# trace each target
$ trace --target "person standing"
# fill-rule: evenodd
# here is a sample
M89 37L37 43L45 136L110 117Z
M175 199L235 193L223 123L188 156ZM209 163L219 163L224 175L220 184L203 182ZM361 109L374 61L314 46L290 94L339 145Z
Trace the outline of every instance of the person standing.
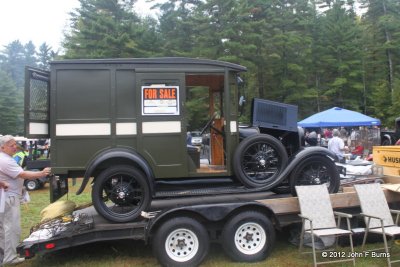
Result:
M328 149L334 153L337 157L340 163L345 163L344 152L349 149L347 148L349 147L345 146L343 139L339 137L341 135L340 134L339 130L335 129L332 131L333 138L330 139L328 143Z
M13 158L13 156L17 150L17 144L13 136L9 135L0 137L0 182L8 184L8 188L5 194L5 208L3 213L0 213L0 253L2 248L4 253L3 264L17 264L23 262L25 258L19 258L16 249L20 241L21 230L20 223L20 200L22 193L24 179L36 179L50 174L51 170L50 168L46 168L39 172L29 171L24 171Z

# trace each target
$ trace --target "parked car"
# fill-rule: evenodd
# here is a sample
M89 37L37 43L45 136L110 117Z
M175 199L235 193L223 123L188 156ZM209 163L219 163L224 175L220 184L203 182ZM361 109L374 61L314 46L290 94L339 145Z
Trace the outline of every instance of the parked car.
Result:
M40 171L47 167L50 167L50 160L32 160L28 159L26 162L26 170L33 171ZM46 177L41 177L37 179L33 180L24 180L24 186L25 186L27 190L31 191L42 188L48 181L49 183L49 178L45 176Z
M199 146L202 145L202 136L200 131L192 131L191 134L191 144L195 146Z

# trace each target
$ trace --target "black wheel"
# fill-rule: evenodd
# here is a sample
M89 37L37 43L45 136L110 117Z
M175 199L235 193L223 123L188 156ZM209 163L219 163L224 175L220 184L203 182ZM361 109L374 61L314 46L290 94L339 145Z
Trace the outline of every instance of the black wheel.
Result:
M382 146L390 146L391 144L391 143L390 139L386 138L384 138L381 143Z
M236 176L242 184L251 188L260 187L264 187L267 190L281 182L276 180L279 175L287 164L288 158L285 148L280 142L280 141L272 136L264 134L257 135L251 136L242 141L238 146L235 152L233 160L233 168Z
M28 191L32 191L37 189L41 186L40 185L39 181L35 179L36 180L26 180L25 182L25 186Z
M263 260L270 254L275 242L275 230L270 220L266 216L259 212L255 211L245 211L230 219L223 228L222 235L223 248L227 255L234 261L247 262L254 262Z
M328 188L329 193L337 193L339 189L340 183L340 175L338 170L334 162L330 159L324 156L312 156L302 161L292 172L290 177L290 181L291 195L296 196L295 185L307 185L326 184Z
M204 226L194 219L186 217L177 217L164 222L157 230L153 238L152 243L153 252L162 266L198 266L204 259L208 253L209 249L209 236Z
M151 201L150 187L144 174L131 166L122 165L109 168L102 172L95 181L92 191L92 201L97 212L105 218L114 222L129 222L140 216L141 212L147 208Z

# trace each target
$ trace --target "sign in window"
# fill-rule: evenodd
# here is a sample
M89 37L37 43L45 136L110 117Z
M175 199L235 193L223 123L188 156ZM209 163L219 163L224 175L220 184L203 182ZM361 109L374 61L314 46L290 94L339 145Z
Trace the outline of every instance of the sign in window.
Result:
M142 115L179 115L179 86L152 85L150 86L142 86Z

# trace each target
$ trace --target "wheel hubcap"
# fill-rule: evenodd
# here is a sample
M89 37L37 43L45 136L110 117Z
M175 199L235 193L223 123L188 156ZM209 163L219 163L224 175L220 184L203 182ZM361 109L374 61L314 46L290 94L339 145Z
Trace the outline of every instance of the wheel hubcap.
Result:
M235 244L237 249L242 253L248 255L252 255L257 253L262 250L266 243L266 234L264 229L261 225L257 223L250 222L246 223L239 227L235 234Z
M165 243L165 248L168 255L172 260L179 262L185 262L193 258L197 253L199 249L199 242L197 237L195 233L187 229L178 229L169 234Z

